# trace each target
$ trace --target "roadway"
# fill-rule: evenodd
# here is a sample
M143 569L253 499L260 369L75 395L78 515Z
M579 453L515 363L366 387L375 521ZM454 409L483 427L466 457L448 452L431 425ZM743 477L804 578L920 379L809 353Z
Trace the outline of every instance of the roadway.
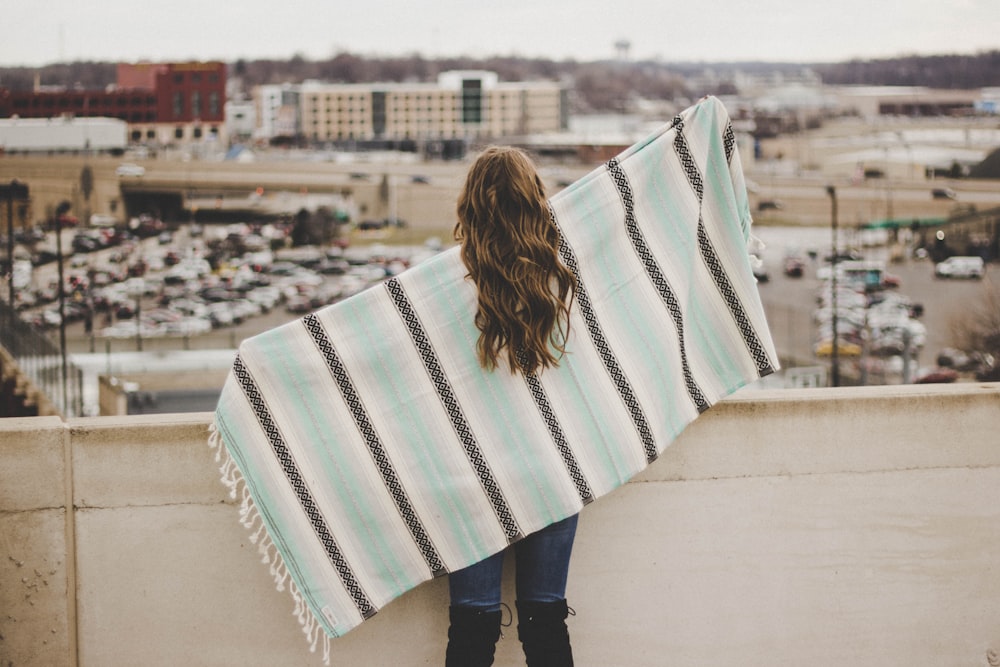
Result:
M838 222L847 226L858 226L877 220L888 218L945 218L954 211L970 207L980 210L1000 207L1000 184L988 181L949 181L945 182L872 179L858 183L845 179L806 176L802 177L765 178L752 181L750 199L755 218L764 223L816 226L828 226L831 220L831 201L826 186L835 186L838 208ZM936 188L950 188L956 192L955 199L934 199L931 191ZM760 202L778 202L779 209L760 210Z

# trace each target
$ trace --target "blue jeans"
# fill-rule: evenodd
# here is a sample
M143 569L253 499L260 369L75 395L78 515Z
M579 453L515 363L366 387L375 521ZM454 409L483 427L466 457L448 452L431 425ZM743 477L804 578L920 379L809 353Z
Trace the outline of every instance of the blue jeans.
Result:
M523 538L514 545L516 561L516 593L518 601L554 602L564 599L570 558L577 525L578 515L574 515ZM450 601L451 606L473 607L485 612L498 611L501 607L501 586L504 552L502 551L473 565L451 573L449 577Z

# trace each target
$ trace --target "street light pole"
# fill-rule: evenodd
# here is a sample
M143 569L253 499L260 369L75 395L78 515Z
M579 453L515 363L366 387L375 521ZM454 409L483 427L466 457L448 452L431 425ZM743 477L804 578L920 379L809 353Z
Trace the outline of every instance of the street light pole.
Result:
M142 347L141 322L141 303L142 291L137 289L135 296L135 311L134 320L136 327L136 347L137 351L141 352L143 348Z
M67 387L68 377L66 345L65 312L65 291L62 244L62 215L56 215L56 236L58 271L59 332L62 386L63 410L68 411L68 400Z
M15 198L22 201L28 199L29 187L15 179L6 185L0 185L0 190L7 198L7 248L9 305L12 313L14 308L15 290L13 278L14 233L14 202Z
M838 259L837 220L837 207L836 188L831 185L826 188L831 201L831 223L832 245L831 278L831 331L832 335L831 356L831 380L832 386L836 387L840 386L838 327L837 296L838 277L837 272Z
M136 350L140 352L143 350L142 343L142 338L140 326L141 312L141 299L143 295L145 287L143 278L139 277L134 277L127 281L126 289L135 300L135 308L133 318L136 329L135 334L136 346Z
M15 290L13 276L13 252L14 244L13 213L14 181L6 188L7 202L8 225L7 242L8 278L9 295L8 302L11 314L14 312L14 307ZM11 322L11 329L8 331L13 331Z

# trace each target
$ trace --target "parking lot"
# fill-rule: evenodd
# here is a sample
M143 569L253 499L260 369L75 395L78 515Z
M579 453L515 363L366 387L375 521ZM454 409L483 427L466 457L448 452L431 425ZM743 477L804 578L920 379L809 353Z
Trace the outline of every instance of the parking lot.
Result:
M870 327L881 322L885 331L883 354L879 355L870 337L863 348L870 361L869 383L897 383L901 381L901 360L893 347L903 343L901 336L894 339L899 324L912 327L913 377L935 370L940 352L957 345L956 332L976 313L985 308L990 294L1000 294L1000 278L995 265L988 265L982 279L945 279L935 276L935 264L928 259L909 258L890 262L888 249L883 245L857 248L868 258L883 263L892 285L882 291L882 297L865 298L858 294L851 296L839 290L840 340L845 340L844 333L858 326L850 320L858 317ZM823 339L823 324L830 320L821 313L824 281L819 278L830 267L823 260L830 232L821 228L798 229L758 227L755 231L767 244L763 254L768 280L758 285L776 347L786 366L830 365L829 357L816 357L817 346ZM790 251L802 256L801 276L785 275L784 258ZM844 370L856 377L859 358L846 346L847 353L841 359ZM819 252L810 257L809 249Z
M101 235L64 230L63 244L69 257L64 263L64 306L68 352L207 348L236 346L242 339L349 296L437 251L438 246L390 246L367 244L346 250L338 245L290 248L287 229L277 225L181 226L176 230L112 240L107 245L84 243L83 238L99 239ZM50 261L34 268L26 285L19 285L15 296L21 315L43 330L53 331L59 327L58 264Z
M288 230L278 225L241 225L183 225L172 231L155 226L141 236L127 236L106 247L89 247L75 230L64 230L63 246L73 253L64 265L67 352L73 353L236 348L242 339L285 323L363 289L439 250L441 244L385 245L369 238L344 249L341 245L289 247ZM893 384L903 380L903 348L912 353L906 369L912 380L935 370L940 353L956 346L955 330L978 308L984 307L987 293L998 289L996 272L988 268L981 280L959 280L938 278L930 260L910 258L885 264L891 283L878 298L866 297L862 307L852 301L862 297L838 291L839 339L843 372L855 381L860 376L858 350L865 354L864 382ZM775 342L785 366L829 366L829 351L822 346L830 337L829 303L823 303L823 251L828 232L820 228L754 228L768 245L763 254L767 279L758 286ZM21 315L54 336L59 324L56 262L37 266L30 279L30 289L18 289L17 299L36 301L22 309ZM800 255L798 270L786 275L784 261L793 247ZM886 260L888 249L878 244L859 249L871 258ZM39 247L54 246L52 232Z

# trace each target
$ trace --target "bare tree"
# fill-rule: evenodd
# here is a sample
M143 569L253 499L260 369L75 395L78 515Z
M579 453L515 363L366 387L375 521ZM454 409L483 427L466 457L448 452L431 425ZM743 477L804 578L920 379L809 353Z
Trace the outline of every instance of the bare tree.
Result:
M951 322L951 333L954 347L981 358L985 365L992 367L993 379L1000 379L1000 290L992 285L987 287L981 299L972 305L968 311ZM989 376L980 379L991 379ZM984 372L990 373L989 369Z

